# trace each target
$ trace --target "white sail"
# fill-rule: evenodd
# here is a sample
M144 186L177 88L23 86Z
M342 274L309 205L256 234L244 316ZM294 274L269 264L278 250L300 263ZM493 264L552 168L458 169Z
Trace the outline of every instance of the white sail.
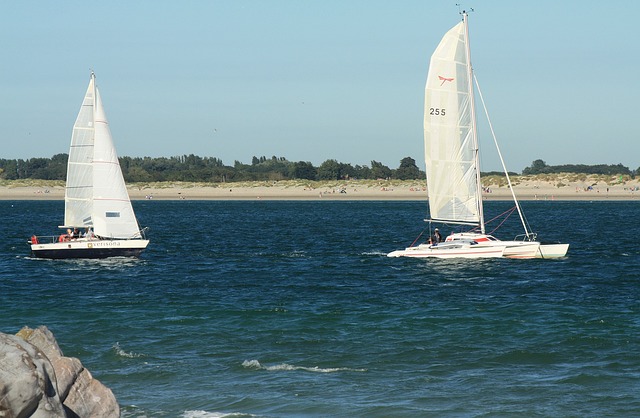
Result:
M93 226L95 234L102 237L120 239L141 237L123 177L98 89L95 83L95 76L92 72L90 83L74 127L69 155L66 192L65 197L65 226L74 227Z
M80 110L73 128L67 168L67 176L65 194L65 215L64 226L92 226L91 222L93 187L93 158L95 133L94 114L95 92L95 78L92 76Z
M430 214L433 220L481 224L481 202L477 182L478 171L477 162L477 139L475 138L473 101L469 68L465 22L460 22L446 33L431 58L425 92L424 134L426 168L428 189Z

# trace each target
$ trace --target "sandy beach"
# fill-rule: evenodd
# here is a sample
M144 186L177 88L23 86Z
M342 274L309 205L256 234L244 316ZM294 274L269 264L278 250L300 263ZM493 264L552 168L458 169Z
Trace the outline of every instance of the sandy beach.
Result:
M166 183L132 184L127 187L132 200L154 199L175 200L251 200L257 199L278 200L423 200L427 198L426 181L373 180L325 181L291 181L219 183ZM640 180L627 178L604 178L600 176L556 175L554 176L517 176L512 179L515 192L519 200L631 200L640 199ZM64 181L2 181L0 185L0 200L64 200ZM483 183L485 200L511 200L511 191L504 183L504 177L488 177Z

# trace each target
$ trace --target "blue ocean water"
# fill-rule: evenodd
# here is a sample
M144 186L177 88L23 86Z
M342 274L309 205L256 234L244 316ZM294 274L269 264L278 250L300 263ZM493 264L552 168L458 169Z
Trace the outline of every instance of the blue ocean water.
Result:
M80 358L93 375L114 391L125 417L261 417L334 416L367 417L640 416L640 296L638 202L580 202L540 201L523 203L528 219L544 240L570 242L568 258L557 260L423 260L386 258L386 252L408 246L424 227L425 203L396 201L137 201L133 203L142 226L149 226L151 243L141 259L51 261L30 258L26 239L33 233L50 234L62 220L63 201L0 201L2 243L0 249L0 332L15 333L23 326L49 326L65 355ZM510 208L508 202L486 202L487 219ZM520 232L514 219L513 230L503 229L497 236L508 239Z

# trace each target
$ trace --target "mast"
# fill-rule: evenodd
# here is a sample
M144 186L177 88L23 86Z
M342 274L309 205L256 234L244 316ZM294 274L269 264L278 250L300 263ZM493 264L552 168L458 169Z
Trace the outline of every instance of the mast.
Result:
M476 172L475 174L477 193L478 198L476 203L477 205L479 221L479 225L481 229L481 233L485 235L485 228L482 198L482 190L480 174L479 147L477 129L475 105L474 93L473 70L471 62L470 42L469 38L468 19L468 13L463 9L462 14L463 18L467 66L468 76L468 87L470 103L472 138L474 149L474 163Z
M95 106L96 88L96 77L94 72L91 68L90 73L90 80L92 83L93 88L94 106L94 110L93 114L94 116L94 121L95 119Z

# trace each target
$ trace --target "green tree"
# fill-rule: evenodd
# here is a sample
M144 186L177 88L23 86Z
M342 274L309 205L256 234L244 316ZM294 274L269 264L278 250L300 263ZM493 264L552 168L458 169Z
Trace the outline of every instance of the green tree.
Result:
M299 161L290 165L289 177L295 179L300 179L315 180L317 176L317 169L309 162Z
M340 179L340 164L334 159L324 161L318 168L317 173L317 178L320 180L335 180Z
M524 174L522 175L529 175L540 174L548 172L548 166L543 160L539 159L534 161L533 161L530 167L525 168L522 173Z
M15 180L19 178L18 175L18 167L17 160L8 160L4 166L3 178L7 180Z
M389 179L392 175L392 170L388 167L377 161L371 161L371 177L374 179Z
M126 176L125 175L125 180L129 182L148 182L153 181L152 176L145 170L141 167L137 166L129 169Z
M417 179L421 178L421 174L419 168L417 167L414 159L410 157L406 157L401 160L399 168L396 170L395 175L396 179L405 180Z
M64 153L60 154L57 154L52 157L49 166L49 175L51 179L58 180L62 180L66 179L67 166L68 158L68 154Z
M351 164L347 163L339 163L339 178L347 180L356 177L355 173L356 173L355 169L354 168Z
M370 179L372 178L371 174L371 170L368 166L364 165L365 166L356 165L354 168L354 178L361 179Z

